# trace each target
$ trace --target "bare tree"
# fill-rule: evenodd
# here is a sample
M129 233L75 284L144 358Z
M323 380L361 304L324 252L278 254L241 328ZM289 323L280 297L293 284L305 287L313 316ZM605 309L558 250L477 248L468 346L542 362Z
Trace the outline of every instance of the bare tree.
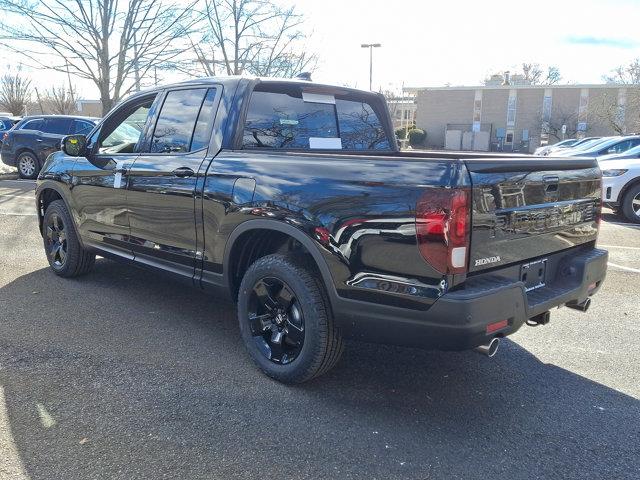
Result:
M616 68L608 75L604 75L603 78L606 82L614 84L620 84L622 88L626 88L625 102L624 106L618 105L615 99L605 99L597 111L599 116L610 125L617 133L626 133L626 125L633 131L640 131L640 58L636 58L626 65L621 65Z
M196 0L187 0L181 4L158 0L42 0L37 2L26 0L0 0L0 8L5 16L0 31L5 40L5 47L26 58L36 66L70 74L79 78L92 81L98 87L104 114L122 97L139 86L140 80L145 78L155 66L162 65L174 59L189 47L183 40L196 21L193 10Z
M13 75L6 74L0 78L0 108L7 111L16 116L25 114L25 106L30 101L31 95L31 81L20 74L19 72Z
M54 86L47 90L44 97L43 102L46 106L47 110L54 114L67 115L77 113L77 108L75 98L76 96L74 88L71 84L68 89L66 85L62 84L63 85Z
M524 79L532 85L550 85L557 84L561 81L562 77L558 68L554 66L548 66L546 70L537 63L522 63L522 72Z
M620 65L607 75L602 76L605 82L610 83L632 85L640 85L640 58L636 58L627 65Z
M562 76L558 67L554 66L543 67L537 63L527 63L525 62L521 64L521 71L512 72L516 75L520 75L522 80L527 84L532 85L553 85L558 84L562 81ZM504 75L500 74L494 74L484 79L484 84L495 84L499 81L506 80Z
M566 110L561 107L553 107L547 120L542 112L540 116L541 136L546 135L555 138L558 142L564 138L574 138L578 132L578 125L579 121L584 121L588 127L590 123L587 118L579 119L578 111L570 110ZM566 130L563 138L562 127L566 125Z
M260 0L205 0L205 25L202 38L196 42L192 42L192 49L196 56L197 70L211 76L220 72L227 75L238 75L245 72L260 76L269 76L292 77L302 72L315 70L317 63L317 57L306 50L304 43L307 38L306 33L302 30L303 16L296 13L293 7L283 9L270 1Z

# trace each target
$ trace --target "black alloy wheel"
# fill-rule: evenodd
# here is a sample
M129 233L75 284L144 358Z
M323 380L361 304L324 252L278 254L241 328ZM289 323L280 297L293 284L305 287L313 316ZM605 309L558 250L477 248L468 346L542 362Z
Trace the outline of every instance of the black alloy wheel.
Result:
M303 314L298 300L290 287L283 281L274 277L266 277L258 280L251 290L248 309L250 329L258 349L266 359L277 364L288 364L297 358L303 346L305 333Z
M278 254L261 257L251 264L244 274L238 293L238 320L243 341L251 358L262 371L272 378L285 383L301 383L328 372L338 361L343 350L344 342L332 315L330 302L320 274L310 257L299 253Z
M47 206L42 223L42 234L45 252L51 268L56 275L67 278L80 276L89 272L95 263L95 253L84 249L80 243L75 227L68 210L63 200L55 200Z
M60 268L64 266L67 256L67 236L64 222L60 215L54 212L49 217L45 229L45 239L47 247L47 254L50 258L52 266Z

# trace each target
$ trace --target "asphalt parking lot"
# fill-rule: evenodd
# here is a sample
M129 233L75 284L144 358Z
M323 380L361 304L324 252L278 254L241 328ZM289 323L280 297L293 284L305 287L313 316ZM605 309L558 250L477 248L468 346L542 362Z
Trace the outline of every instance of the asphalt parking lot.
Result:
M255 370L241 343L233 305L149 273L107 260L98 260L94 272L79 280L60 280L48 270L33 211L33 182L2 180L0 188L0 479L267 478L339 478L387 479L480 478L523 479L640 479L640 227L622 223L609 214L601 229L600 244L610 250L610 269L604 286L586 315L565 308L553 312L549 326L523 329L502 344L500 353L490 360L472 352L443 353L352 343L338 366L326 376L299 387L282 386Z

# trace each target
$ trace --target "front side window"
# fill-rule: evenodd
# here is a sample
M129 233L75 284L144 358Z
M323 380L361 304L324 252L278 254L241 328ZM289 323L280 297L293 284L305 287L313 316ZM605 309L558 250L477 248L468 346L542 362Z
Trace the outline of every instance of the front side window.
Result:
M107 121L100 133L100 140L97 148L98 154L128 154L138 152L142 135L150 109L153 103L154 98L150 98L127 108L118 115L112 120Z
M32 120L27 121L18 129L25 130L35 130L39 131L42 130L43 126L43 119L34 119Z
M165 98L152 138L151 153L181 153L190 151L192 138L198 117L207 89L201 88L198 89L170 91Z
M59 135L66 135L70 130L71 125L72 121L70 118L46 118L44 127L43 131L47 133Z
M305 92L300 85L271 85L258 85L251 96L243 133L243 148L296 149L336 149L355 150L390 149L390 145L378 116L370 104L352 98L355 94L348 93L334 95Z

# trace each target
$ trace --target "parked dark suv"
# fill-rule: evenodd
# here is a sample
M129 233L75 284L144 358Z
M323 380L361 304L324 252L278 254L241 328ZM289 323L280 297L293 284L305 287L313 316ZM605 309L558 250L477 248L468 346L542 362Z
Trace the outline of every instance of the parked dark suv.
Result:
M1 154L2 162L18 168L20 178L36 178L46 159L52 153L59 150L61 139L65 136L71 134L88 134L96 124L99 119L87 117L67 116L39 115L41 116L28 116L19 121L14 127L3 134Z

